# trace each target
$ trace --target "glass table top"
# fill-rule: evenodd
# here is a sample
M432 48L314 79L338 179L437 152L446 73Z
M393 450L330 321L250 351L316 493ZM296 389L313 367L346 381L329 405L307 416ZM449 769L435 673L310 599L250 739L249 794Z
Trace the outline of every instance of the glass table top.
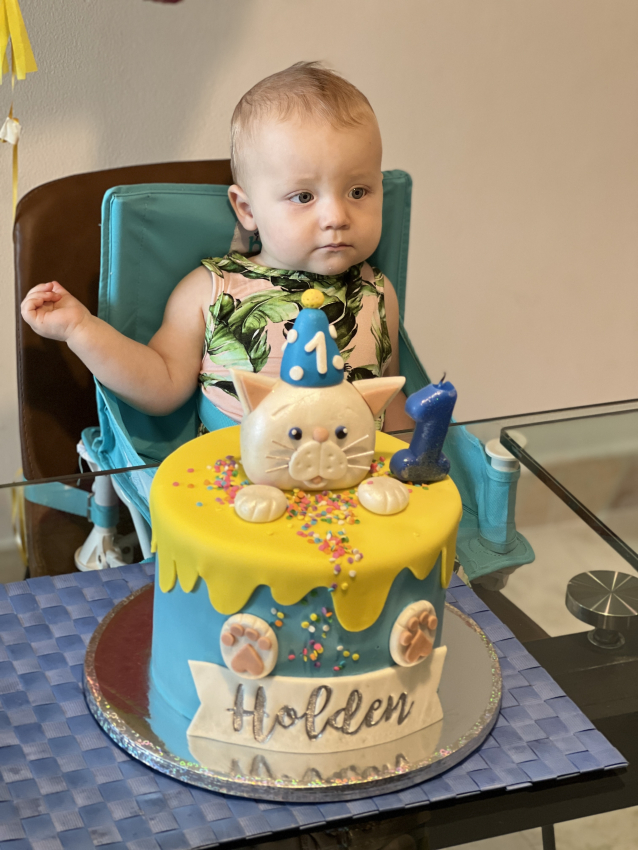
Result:
M475 420L453 421L451 427L465 427L485 443L492 439L497 438L505 428L516 429L537 423L546 425L549 421L607 415L611 412L638 410L638 400L634 400L572 408L511 415ZM72 483L84 480L92 480L96 477L113 474L130 473L134 471L158 468L160 462L152 462L138 466L104 469L94 473L88 469L78 456L77 470L70 471L60 465L59 472L51 477L23 480L20 469L14 477L4 481L0 480L0 489L18 488L56 482ZM412 431L390 431L395 436L407 442L410 442ZM14 468L21 467L21 462L17 456L13 463ZM55 462L52 467L57 471Z
M547 421L525 421L504 426L501 432L501 444L593 529L633 567L638 569L638 402L612 404Z
M553 541L571 541L576 533L572 553L585 544L594 567L580 553L571 568L573 575L589 568L627 569L627 562L638 567L636 531L638 503L638 400L614 404L452 423L454 428L463 426L485 443L501 439L534 475L524 468L518 487L515 522L536 553L535 566L518 571L505 590L513 602L551 634L566 634L585 626L565 612L564 591L569 575L559 577L555 567L557 553ZM16 538L18 552L5 553L12 566L6 568L0 551L0 582L24 578L25 564L16 557L21 549L28 556L30 575L66 573L75 569L74 555L87 539L92 527L85 506L95 480L107 475L148 475L158 464L93 472L77 457L77 468L48 479L0 482L6 504L5 511L12 511L10 534ZM128 548L126 559L139 560L147 554L140 546L128 510L121 504L117 529L121 545ZM583 532L567 529L573 537L565 537L565 529L551 517L538 521L538 510L529 501L553 499ZM553 603L534 606L525 581L535 582L543 572L557 582L555 591L544 595ZM56 509L62 487L75 502L76 513L67 513ZM578 510L597 534L587 527L554 496L554 492ZM603 474L608 502L588 498L592 489L602 491ZM558 619L555 627L546 616L551 608ZM411 433L406 431L395 434L409 443ZM625 489L619 491L612 486L622 479ZM59 490L49 501L52 482ZM83 490L85 502L77 498L77 490ZM603 540L613 543L615 551L610 549ZM583 534L594 539L582 541Z
M529 510L529 495L546 495L570 514L572 525L582 526L586 547L592 558L600 558L602 549L610 555L603 567L624 570L628 551L637 559L638 542L607 517L602 506L589 500L576 471L581 468L581 480L599 482L610 459L617 465L619 479L630 482L629 469L638 488L638 401L618 404L502 417L485 420L454 423L452 427L464 426L485 443L499 438L525 465L519 482L516 523L536 552L536 561L516 571L502 594L489 591L481 596L501 620L509 626L611 741L632 761L632 751L621 734L627 723L626 714L635 703L633 690L628 698L624 685L637 681L633 672L638 661L638 646L616 657L599 653L595 658L585 636L576 632L591 629L565 611L565 585L570 576L589 567L577 545L583 536L566 536L565 523L536 523L537 514ZM74 556L86 542L92 526L86 516L59 511L46 505L46 488L52 483L89 494L96 479L112 473L129 474L151 470L156 464L134 469L91 472L78 462L77 470L42 481L7 481L0 486L12 500L16 544L29 558L31 575L70 573L75 569ZM536 797L532 808L536 813L555 803L559 794L565 817L579 817L597 811L629 804L608 793L607 779L593 779L588 797L582 784L549 790L547 797ZM139 561L144 555L127 509L120 505L117 542L126 560ZM511 824L507 821L507 831L540 825L542 818L521 824L521 803L504 795L496 798L498 805L512 806ZM599 525L610 522L610 532L625 548L613 550L592 530L589 513ZM588 527L553 494L566 499L565 492L587 512ZM574 548L574 564L568 565L560 549L561 573L554 544ZM638 518L638 497L634 503L627 485L621 502ZM0 578L5 581L24 579L26 567L22 560L14 573ZM456 843L474 838L472 821ZM396 435L409 442L410 432L401 432ZM505 821L499 816L499 830L503 833ZM617 510L618 499L612 499L612 512ZM606 492L617 492L610 484ZM496 805L491 797L488 806ZM466 828L460 820L459 830Z

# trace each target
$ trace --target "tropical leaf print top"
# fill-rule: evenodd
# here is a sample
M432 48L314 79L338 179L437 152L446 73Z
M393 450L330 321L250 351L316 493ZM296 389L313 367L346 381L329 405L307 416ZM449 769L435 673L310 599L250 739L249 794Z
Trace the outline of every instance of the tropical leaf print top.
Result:
M339 275L325 276L307 272L272 269L257 265L235 251L223 257L202 260L203 265L212 272L212 298L207 317L203 358L199 379L203 392L216 407L237 422L242 418L242 409L229 373L231 367L279 377L283 344L301 307L301 296L309 287L321 290L325 298L322 308L336 331L336 342L344 360L347 379L352 380L382 376L392 353L385 312L383 274L366 263L358 263Z

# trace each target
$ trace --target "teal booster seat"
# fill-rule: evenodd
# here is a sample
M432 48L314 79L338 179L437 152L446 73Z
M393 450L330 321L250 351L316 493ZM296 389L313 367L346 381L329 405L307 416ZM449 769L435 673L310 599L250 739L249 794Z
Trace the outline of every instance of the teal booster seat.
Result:
M171 183L118 186L107 191L102 204L102 242L98 316L127 336L145 345L160 327L166 303L177 282L207 257L222 256L229 251L237 223L227 196L227 186ZM457 557L470 579L533 561L534 555L529 543L516 531L514 519L516 485L520 472L494 470L480 440L460 425L450 428L443 448L451 463L451 475L462 496L463 512L457 543ZM196 391L188 402L168 416L150 416L133 409L96 381L99 425L83 430L79 452L94 470L158 464L180 445L196 436L201 418L209 430L235 424ZM381 241L370 262L381 269L395 285L400 309L399 358L407 396L431 382L418 358L404 326L412 180L406 172L395 170L384 172L383 230ZM143 556L150 557L150 518L148 499L154 468L111 476L112 486L131 511ZM116 500L107 495L93 500L92 519L98 529L114 527ZM42 488L33 488L32 500L75 512L73 507L59 503L54 490L44 497ZM118 562L117 557L99 563L104 566ZM77 561L79 568L96 568ZM197 410L205 402L206 410Z

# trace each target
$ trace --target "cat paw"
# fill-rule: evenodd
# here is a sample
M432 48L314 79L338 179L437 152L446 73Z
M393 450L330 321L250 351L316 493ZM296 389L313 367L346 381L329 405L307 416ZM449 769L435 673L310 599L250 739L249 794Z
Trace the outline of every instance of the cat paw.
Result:
M284 514L288 504L285 494L278 488L268 485L247 485L240 490L235 497L234 506L236 513L243 519L249 522L262 523L274 521Z
M393 659L399 666L409 667L419 663L431 654L435 640L438 621L434 608L431 603L425 600L421 600L406 607L397 618L390 635L390 652Z
M407 487L396 479L384 476L379 476L366 479L360 484L357 491L360 504L370 512L381 515L390 515L402 511L409 504L409 492Z
M262 619L253 615L244 613L234 615L225 622L220 637L220 647L223 660L227 667L243 678L256 679L267 676L275 666L278 654L278 645L277 638L272 628Z

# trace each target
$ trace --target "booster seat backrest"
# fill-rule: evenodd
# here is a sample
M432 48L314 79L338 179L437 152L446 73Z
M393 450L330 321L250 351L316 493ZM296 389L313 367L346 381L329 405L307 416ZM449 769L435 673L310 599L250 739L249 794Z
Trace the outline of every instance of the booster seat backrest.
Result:
M178 281L207 257L222 256L228 251L233 236L236 220L227 197L227 185L156 184L113 187L105 194L102 209L102 251L98 315L127 336L145 344L160 326L167 300ZM385 272L396 288L402 316L404 308L410 221L411 179L407 173L395 170L384 172L383 229L381 241L370 262Z
M78 464L76 446L81 430L97 423L95 385L89 370L64 344L38 336L20 317L20 303L30 288L45 281L58 280L93 312L97 311L101 245L101 207L105 192L115 185L145 183L231 184L232 180L229 160L207 160L136 165L73 175L36 187L19 201L14 225L16 330L20 438L24 476L29 479L75 473Z
M102 210L102 249L98 315L125 335L146 345L161 324L166 303L179 280L199 265L203 257L222 256L228 251L234 233L235 217L227 197L227 186L212 185L148 184L114 187L105 194Z
M102 249L98 315L128 337L146 344L161 324L166 303L177 282L207 257L223 256L229 250L236 223L225 185L138 184L114 187L105 194L102 210ZM180 445L196 436L198 421L194 395L183 407L165 417L150 417L135 410L102 387L98 387L103 447L112 439L122 446L129 444L142 461L160 461ZM370 262L382 269L396 286L402 313L404 304L410 217L411 179L404 171L384 172L383 228L381 241Z

